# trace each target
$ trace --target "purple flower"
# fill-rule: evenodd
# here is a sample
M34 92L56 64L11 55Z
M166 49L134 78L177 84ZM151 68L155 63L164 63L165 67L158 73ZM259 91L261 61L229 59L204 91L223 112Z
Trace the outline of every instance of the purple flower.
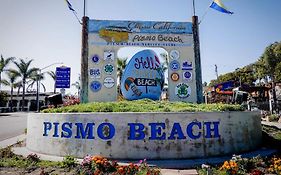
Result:
M87 157L86 155L81 163L82 166L85 166L91 164L92 158L92 156L87 155Z

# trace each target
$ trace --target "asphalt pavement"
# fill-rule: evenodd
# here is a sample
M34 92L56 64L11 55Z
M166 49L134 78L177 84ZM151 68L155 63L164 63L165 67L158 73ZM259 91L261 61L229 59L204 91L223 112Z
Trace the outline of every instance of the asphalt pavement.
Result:
M13 113L0 113L0 141L1 141L18 136L24 133L25 129L26 127L27 129L27 117L28 113L24 112L17 112Z

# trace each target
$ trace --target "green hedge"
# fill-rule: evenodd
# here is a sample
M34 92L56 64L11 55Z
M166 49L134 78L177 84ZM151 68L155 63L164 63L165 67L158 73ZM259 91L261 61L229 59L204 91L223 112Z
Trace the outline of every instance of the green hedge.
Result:
M197 104L182 102L174 102L158 101L154 101L147 99L142 100L131 101L109 102L98 102L83 104L69 106L57 108L52 108L46 109L41 112L46 113L64 113L87 112L197 112L201 111L204 112L227 111L241 111L244 109L240 105L220 104Z

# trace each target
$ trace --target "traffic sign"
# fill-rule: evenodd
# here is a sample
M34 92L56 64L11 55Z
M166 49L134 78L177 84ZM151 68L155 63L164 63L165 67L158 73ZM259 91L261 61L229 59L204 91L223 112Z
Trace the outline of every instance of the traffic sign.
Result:
M57 67L56 70L56 88L70 88L70 67Z

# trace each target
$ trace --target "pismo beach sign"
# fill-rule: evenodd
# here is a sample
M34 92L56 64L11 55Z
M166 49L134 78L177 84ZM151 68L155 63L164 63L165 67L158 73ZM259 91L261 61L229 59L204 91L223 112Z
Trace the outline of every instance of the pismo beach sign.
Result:
M93 19L88 21L88 71L90 74L88 77L89 90L85 94L89 102L112 101L117 101L118 94L117 75L117 60L119 49L126 47L137 47L143 49L128 58L127 64L120 82L120 86L123 96L128 100L133 100L145 98L149 98L155 100L159 100L164 84L164 73L162 69L163 62L160 56L152 49L157 48L163 48L166 52L166 58L169 65L167 65L168 71L168 97L170 101L175 101L198 102L196 81L198 78L195 73L195 65L193 35L192 26L192 22L170 22L148 21L130 21L108 20L95 20ZM180 95L176 93L178 85L184 83L188 85L188 90L186 95ZM112 80L112 88L105 87L103 80L109 76ZM189 74L188 80L182 76L186 71L185 66L186 62L191 63L188 68ZM91 74L94 70L101 70L98 77ZM179 75L177 80L170 78L173 73ZM93 84L101 85L99 89L95 89ZM106 58L110 55L111 59ZM177 63L176 65L172 63Z
M217 112L193 113L183 112L181 113L81 113L43 114L33 113L29 114L28 119L27 148L37 153L50 154L60 156L72 155L76 157L83 157L88 154L93 155L102 155L109 158L120 159L172 159L193 158L231 154L250 150L256 148L261 142L261 127L259 113L247 112Z

